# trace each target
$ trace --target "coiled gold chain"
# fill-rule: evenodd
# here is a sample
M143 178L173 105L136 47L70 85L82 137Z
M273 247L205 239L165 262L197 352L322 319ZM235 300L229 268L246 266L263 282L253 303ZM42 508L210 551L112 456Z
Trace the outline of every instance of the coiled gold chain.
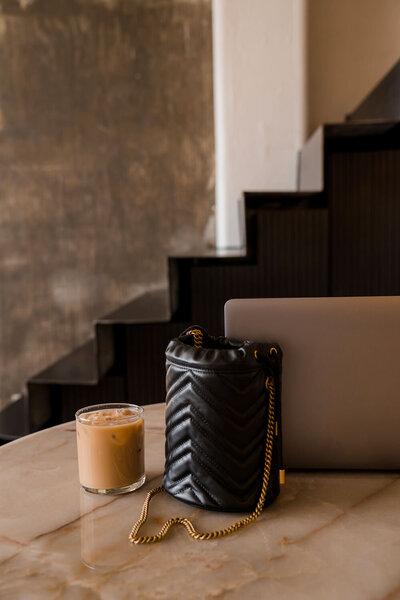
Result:
M188 518L178 517L172 518L165 522L158 533L152 536L138 536L139 530L146 521L148 516L149 504L152 498L164 490L163 486L155 487L148 493L144 503L140 517L133 527L129 536L129 542L137 544L152 543L160 541L165 537L170 528L174 525L182 525L190 536L197 540L209 540L229 535L257 520L263 509L270 479L275 423L275 385L273 377L267 377L265 385L269 393L269 402L264 466L262 487L259 499L255 509L252 514L232 524L226 528L209 532L200 532ZM275 348L270 348L270 354L277 352Z

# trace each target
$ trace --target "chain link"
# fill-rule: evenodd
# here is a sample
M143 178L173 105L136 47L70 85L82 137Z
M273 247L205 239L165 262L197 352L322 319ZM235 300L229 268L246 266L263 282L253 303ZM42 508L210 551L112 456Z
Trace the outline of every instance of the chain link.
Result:
M186 335L192 335L194 339L194 346L197 348L202 348L203 344L203 332L199 329L193 329L191 330L186 332Z

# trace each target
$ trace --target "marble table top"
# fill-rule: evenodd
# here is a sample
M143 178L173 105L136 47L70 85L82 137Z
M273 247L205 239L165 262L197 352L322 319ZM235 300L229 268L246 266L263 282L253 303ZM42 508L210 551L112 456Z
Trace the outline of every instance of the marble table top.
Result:
M289 472L278 501L264 511L259 521L227 538L201 542L190 539L182 528L173 528L167 538L159 544L142 546L129 545L128 538L130 528L138 516L147 491L161 482L164 458L164 404L145 407L146 431L146 462L147 482L140 490L124 496L97 496L79 490L74 423L69 423L28 436L0 448L0 598L29 600L66 599L227 599L231 600L308 599L394 600L400 598L400 479L398 472ZM163 494L154 498L145 532L154 532L167 517L189 515L203 530L225 527L235 516L197 510Z

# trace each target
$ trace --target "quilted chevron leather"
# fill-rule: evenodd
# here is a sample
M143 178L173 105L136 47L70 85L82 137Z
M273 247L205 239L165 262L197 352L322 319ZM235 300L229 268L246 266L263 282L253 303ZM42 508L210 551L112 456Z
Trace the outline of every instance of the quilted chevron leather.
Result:
M266 376L273 375L275 382L275 414L278 425L274 441L271 474L265 506L269 504L279 495L279 469L281 465L280 389L282 353L278 345L272 344L278 351L270 356L271 345L209 337L203 329L203 348L195 348L192 336L185 333L169 343L166 352L166 459L163 483L165 490L182 501L208 509L237 512L253 510L259 498L262 482L268 412L268 393L265 386Z

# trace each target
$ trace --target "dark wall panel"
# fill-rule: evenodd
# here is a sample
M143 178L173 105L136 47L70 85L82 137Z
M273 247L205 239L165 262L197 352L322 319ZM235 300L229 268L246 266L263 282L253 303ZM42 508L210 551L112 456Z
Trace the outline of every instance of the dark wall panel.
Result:
M400 295L400 150L382 150L378 151L335 153L328 157L326 183L331 222L332 252L331 258L332 278L332 295Z
M258 265L236 265L194 266L191 272L193 321L208 327L214 334L223 334L223 313L225 301L232 298L268 297L324 296L328 294L328 215L325 209L295 209L291 210L260 210L258 217Z
M135 404L144 405L165 401L165 350L170 340L180 334L187 324L179 323L158 323L156 324L134 324L126 327L127 352L126 363L126 377L127 401Z
M259 222L259 234L260 296L273 297L324 296L328 294L328 220L328 211L324 209L295 209L289 210L264 211L260 213Z

